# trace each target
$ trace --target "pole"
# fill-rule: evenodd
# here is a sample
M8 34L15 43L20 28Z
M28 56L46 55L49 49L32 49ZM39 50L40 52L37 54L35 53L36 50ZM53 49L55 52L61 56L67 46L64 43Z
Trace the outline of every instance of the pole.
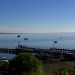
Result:
M53 51L54 49L54 44L58 43L56 42L58 41L53 41Z
M18 40L18 48L19 50L20 39L19 41L20 35L17 36Z
M54 48L54 40L53 42L53 50Z

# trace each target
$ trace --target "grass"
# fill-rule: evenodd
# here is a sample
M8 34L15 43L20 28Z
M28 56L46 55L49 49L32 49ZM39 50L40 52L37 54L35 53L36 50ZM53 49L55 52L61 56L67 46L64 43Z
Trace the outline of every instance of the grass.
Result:
M65 68L61 68L57 69L51 69L48 71L47 71L42 75L75 75L75 69Z
M75 70L74 66L75 64L75 60L74 62L70 61L71 62L65 62L53 63L48 63L44 64L44 71L43 75L75 75Z

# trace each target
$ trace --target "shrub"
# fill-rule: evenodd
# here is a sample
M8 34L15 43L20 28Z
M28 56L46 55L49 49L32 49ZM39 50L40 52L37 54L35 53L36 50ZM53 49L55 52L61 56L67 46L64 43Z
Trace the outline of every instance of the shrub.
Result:
M19 75L17 74L22 75L30 75L28 74L32 75L31 74L33 75L33 72L35 74L42 75L43 73L43 65L41 60L39 60L32 55L33 54L27 53L21 53L17 55L14 59L9 62L10 67L12 74L13 75L14 74L15 75Z

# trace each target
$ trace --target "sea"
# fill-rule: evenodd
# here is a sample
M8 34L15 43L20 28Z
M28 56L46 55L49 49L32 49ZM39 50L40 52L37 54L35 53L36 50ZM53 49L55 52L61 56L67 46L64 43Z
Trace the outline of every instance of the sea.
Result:
M2 34L1 32L0 37L0 48L16 48L18 45L19 44L31 47L42 48L48 49L51 48L55 47L56 48L72 49L75 49L75 33L73 32L66 32L64 33L7 33L3 34L5 33ZM54 43L54 41L57 41L57 43ZM24 39L27 38L27 40ZM18 36L19 34L19 38Z
M68 50L72 49L75 50L75 33L73 32L68 32L64 33L1 33L0 36L0 48L11 48L12 49L18 47L18 44L24 45L29 47L40 48L47 49L55 47L53 48L59 48L70 49ZM15 57L15 54L1 53L0 54L0 58L5 57L7 57L7 59L11 59ZM57 41L56 43L54 42Z

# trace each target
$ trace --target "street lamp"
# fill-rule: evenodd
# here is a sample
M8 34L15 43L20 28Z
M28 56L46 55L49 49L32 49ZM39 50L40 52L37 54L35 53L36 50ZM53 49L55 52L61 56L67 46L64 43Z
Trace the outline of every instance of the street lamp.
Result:
M19 41L20 35L17 36L18 40L18 47L19 49L20 39Z
M55 47L54 46L54 45L58 43L58 41L54 40L56 41L53 41L53 51ZM62 39L60 36L60 41Z
M27 39L29 38L24 38L25 41L29 40Z
M54 48L54 44L55 44L59 41L53 41L53 50Z

